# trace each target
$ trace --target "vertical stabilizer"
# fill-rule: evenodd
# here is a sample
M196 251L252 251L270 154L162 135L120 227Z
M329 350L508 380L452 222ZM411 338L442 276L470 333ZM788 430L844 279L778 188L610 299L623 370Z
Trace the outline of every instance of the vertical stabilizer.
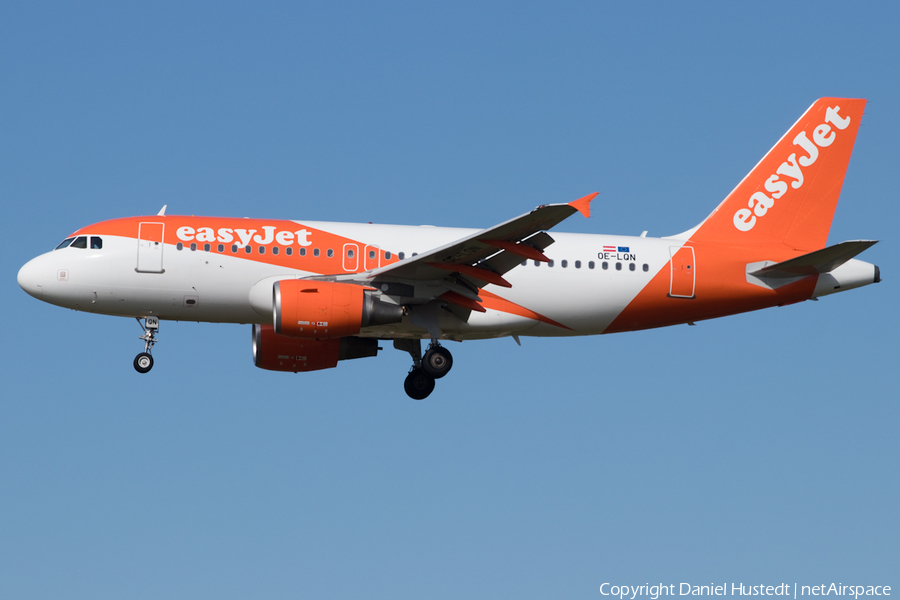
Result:
M825 245L866 101L862 99L823 98L816 101L702 224L693 233L690 240L721 242L744 246L778 246L807 251L819 249Z

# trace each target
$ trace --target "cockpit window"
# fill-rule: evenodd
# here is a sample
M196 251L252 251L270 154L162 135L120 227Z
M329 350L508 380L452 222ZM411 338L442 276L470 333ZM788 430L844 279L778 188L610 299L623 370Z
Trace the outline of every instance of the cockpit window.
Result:
M69 246L73 241L76 238L68 238L64 240L55 248L56 250L65 248Z
M87 248L87 238L84 236L79 236L72 242L71 247L74 248L78 248L83 249Z
M90 245L91 249L102 249L103 245L102 240L102 238L95 236L91 236L91 240Z

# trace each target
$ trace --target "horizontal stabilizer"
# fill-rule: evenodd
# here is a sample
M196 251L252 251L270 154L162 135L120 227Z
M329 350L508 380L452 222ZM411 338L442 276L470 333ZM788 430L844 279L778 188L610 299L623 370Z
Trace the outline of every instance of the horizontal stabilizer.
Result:
M847 241L788 260L770 265L750 273L757 277L776 278L793 278L830 272L837 268L867 249L877 243L877 241L865 240L857 240L853 241Z

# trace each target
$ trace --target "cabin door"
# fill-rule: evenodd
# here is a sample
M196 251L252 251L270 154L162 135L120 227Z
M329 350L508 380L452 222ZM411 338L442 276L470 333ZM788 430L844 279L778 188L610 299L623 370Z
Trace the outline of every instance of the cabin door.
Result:
M136 271L148 273L160 273L164 272L163 266L164 228L164 223L139 223L137 266Z
M679 298L687 298L691 299L695 297L695 291L696 273L694 249L689 246L681 247L670 247L670 289L669 296Z

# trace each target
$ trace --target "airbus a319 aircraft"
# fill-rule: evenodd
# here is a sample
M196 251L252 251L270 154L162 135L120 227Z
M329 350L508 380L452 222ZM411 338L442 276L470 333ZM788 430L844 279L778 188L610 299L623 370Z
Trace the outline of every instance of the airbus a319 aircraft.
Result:
M876 241L847 241L826 247L827 238L865 104L863 99L823 98L816 102L705 220L685 233L659 238L546 232L577 211L587 217L595 193L566 204L549 204L488 229L474 229L165 215L165 206L157 215L103 221L77 230L51 251L29 261L18 273L18 283L27 293L45 302L81 311L136 318L144 329L144 350L134 359L134 369L145 374L153 365L152 351L162 319L251 324L253 358L257 368L298 373L335 367L339 361L377 355L380 340L392 340L394 347L409 353L413 363L403 387L414 400L426 398L454 363L442 341L527 336L578 336L630 331L687 323L812 299L881 281L878 267L853 258ZM431 341L423 355L421 340Z

